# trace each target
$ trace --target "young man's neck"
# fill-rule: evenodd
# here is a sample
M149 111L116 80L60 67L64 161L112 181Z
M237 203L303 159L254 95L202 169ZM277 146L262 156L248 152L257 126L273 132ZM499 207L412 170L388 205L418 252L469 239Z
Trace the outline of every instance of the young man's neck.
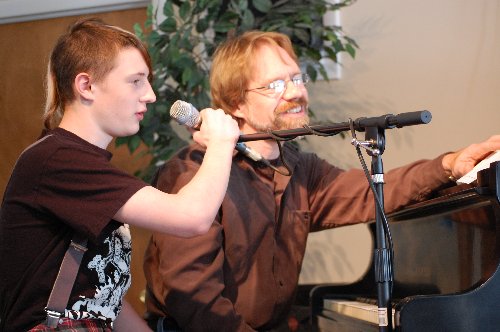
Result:
M82 116L81 110L79 111L75 109L69 108L64 111L63 117L59 125L59 127L64 129L97 146L105 150L111 141L113 139L107 135L103 135L89 118Z

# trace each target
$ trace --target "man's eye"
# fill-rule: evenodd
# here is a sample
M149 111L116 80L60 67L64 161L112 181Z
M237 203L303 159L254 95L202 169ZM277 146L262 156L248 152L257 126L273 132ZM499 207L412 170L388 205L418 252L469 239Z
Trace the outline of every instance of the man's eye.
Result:
M281 92L283 90L285 85L285 81L281 80L277 80L269 84L268 88L270 89L274 89L277 92Z

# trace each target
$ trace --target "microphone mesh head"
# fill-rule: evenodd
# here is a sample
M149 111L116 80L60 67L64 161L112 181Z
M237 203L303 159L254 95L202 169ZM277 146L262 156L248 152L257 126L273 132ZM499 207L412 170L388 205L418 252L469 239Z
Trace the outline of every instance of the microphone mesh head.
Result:
M200 122L200 118L198 110L191 104L181 100L177 100L171 107L170 112L170 116L176 120L179 124L187 126L191 128L195 128L199 126Z

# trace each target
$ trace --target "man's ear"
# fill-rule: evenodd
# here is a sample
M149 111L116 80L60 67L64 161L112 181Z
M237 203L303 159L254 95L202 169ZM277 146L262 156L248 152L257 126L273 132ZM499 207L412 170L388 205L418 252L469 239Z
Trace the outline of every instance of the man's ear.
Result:
M242 120L246 119L245 113L244 109L245 109L243 105L241 104L230 114L239 121L241 118Z
M93 100L94 97L91 88L91 81L90 77L91 76L86 73L79 73L75 78L74 82L75 94L87 100Z

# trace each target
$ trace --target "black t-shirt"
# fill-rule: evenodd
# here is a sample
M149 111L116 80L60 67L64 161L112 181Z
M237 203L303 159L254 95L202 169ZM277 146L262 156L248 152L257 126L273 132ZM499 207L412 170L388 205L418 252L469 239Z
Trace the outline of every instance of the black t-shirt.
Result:
M85 254L64 316L74 319L93 318L114 321L120 310L123 296L130 285L130 271L131 241L128 226L113 220L115 214L132 195L148 184L119 170L110 163L111 153L96 146L63 129L58 128L50 132L25 150L18 159L6 189L0 214L0 331L24 331L42 322L45 317L44 309L65 252L75 231L89 237L88 250Z

